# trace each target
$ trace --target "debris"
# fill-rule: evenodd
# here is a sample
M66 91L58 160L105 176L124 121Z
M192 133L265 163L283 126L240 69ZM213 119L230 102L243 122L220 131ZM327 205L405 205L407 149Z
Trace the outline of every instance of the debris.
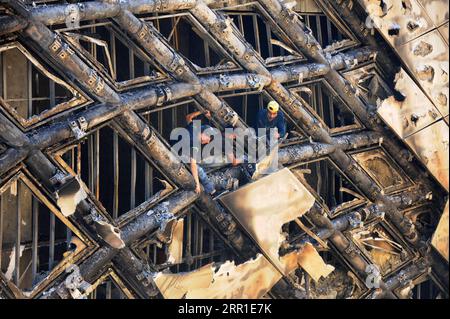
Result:
M285 239L281 232L282 226L307 212L314 205L315 199L310 192L306 189L289 169L285 168L284 169L246 185L234 192L224 195L220 200L232 213L241 224L253 238L261 249L280 271L286 274L285 266L281 263L278 251L281 244Z
M87 198L87 194L83 188L78 177L75 177L64 183L56 192L57 202L62 214L67 217L75 213L77 205L83 200Z
M310 275L313 280L317 282L322 277L327 277L335 268L331 265L326 264L318 253L314 246L309 243L307 243L300 251L298 254L298 264Z
M182 259L183 247L183 237L184 223L184 219L178 219L174 224L171 236L171 239L168 246L168 257L167 262L173 264L181 263Z
M100 220L96 221L94 221L95 227L97 231L99 237L103 239L106 243L112 247L117 249L121 249L125 247L125 244L121 238L120 231L119 229L108 223L104 221Z
M444 257L447 262L449 261L449 203L448 199L446 204L438 225L433 235L431 243L436 250Z
M154 276L154 281L164 298L169 299L180 299L185 297L188 291L196 289L206 289L212 284L214 269L211 263L191 272L174 274L158 273Z

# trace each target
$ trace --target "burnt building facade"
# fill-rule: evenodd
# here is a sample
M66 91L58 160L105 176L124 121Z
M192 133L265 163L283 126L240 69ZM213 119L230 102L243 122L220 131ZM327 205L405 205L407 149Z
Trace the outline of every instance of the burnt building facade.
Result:
M0 1L0 298L90 298L94 299L141 298L404 298L425 299L448 298L448 1L415 0L403 1L336 0L294 1L269 0L251 1L164 0L31 1ZM186 165L171 150L171 130L184 126L187 113L211 111L212 125L220 130L230 127L245 129L254 126L258 113L271 99L278 102L287 122L288 135L278 149L279 171L247 181L243 167L210 167L207 174L225 194L217 198L194 192L194 179Z

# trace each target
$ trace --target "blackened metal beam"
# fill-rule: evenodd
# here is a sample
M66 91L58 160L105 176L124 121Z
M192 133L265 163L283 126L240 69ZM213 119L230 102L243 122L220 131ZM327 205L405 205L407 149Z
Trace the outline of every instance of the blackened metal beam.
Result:
M145 212L136 219L125 225L122 229L122 233L125 239L128 244L135 239L147 233L157 230L170 218L188 207L195 199L197 195L193 192L186 191L182 191L172 195L147 212ZM108 264L120 250L107 246L101 246L98 250L79 265L80 273L83 279L89 282L93 282L101 273ZM54 287L50 287L43 293L41 298L49 299L60 298L71 298L69 291L63 282ZM125 252L119 260L123 260L131 252ZM122 250L129 250L129 248L125 248Z
M128 35L141 45L146 52L152 55L159 64L177 80L196 85L200 84L200 80L197 76L188 66L180 54L174 51L169 44L165 42L157 30L151 23L147 23L139 19L129 11L123 10L115 19ZM202 90L194 97L201 105L211 112L211 113L224 127L229 126L235 126L245 129L246 125L243 121L239 119L235 111L206 88L202 86ZM268 80L261 78L261 85L266 84Z
M0 36L6 35L15 32L19 31L23 29L27 26L27 21L24 19L14 16L0 16Z
M130 0L112 1L109 0L105 1L91 1L74 4L50 4L27 8L30 12L30 14L35 20L47 25L63 24L69 22L69 26L82 21L91 20L95 20L111 18L119 14L121 10L128 10L136 14L155 13L162 13L189 9L195 5L195 0ZM2 35L2 29L4 29L4 33L18 31L26 27L27 21L19 17L12 17L5 21L6 25L0 28L0 35Z

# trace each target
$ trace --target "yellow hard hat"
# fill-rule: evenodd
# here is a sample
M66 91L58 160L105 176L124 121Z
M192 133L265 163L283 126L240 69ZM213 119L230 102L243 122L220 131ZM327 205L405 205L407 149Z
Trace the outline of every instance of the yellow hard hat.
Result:
M268 111L272 113L277 113L279 109L279 104L275 101L270 101L267 106Z

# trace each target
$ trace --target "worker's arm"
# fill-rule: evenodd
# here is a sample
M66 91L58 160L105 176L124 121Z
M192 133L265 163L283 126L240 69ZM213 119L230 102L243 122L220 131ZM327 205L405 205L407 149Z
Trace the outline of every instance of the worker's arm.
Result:
M187 124L190 124L193 120L195 118L203 114L209 119L211 118L211 116L210 111L207 111L204 113L200 111L196 111L191 113L190 112L187 116L186 114L186 120Z
M201 190L198 173L197 163L195 159L193 158L191 158L190 169L191 167L191 172L194 178L196 186L195 188L195 192L198 194L199 194Z
M278 117L279 116L278 120L277 125L278 132L280 136L280 138L283 138L285 136L286 132L286 123L284 115L280 110Z
M226 154L227 157L229 162L233 165L231 166L236 166L243 163L242 162L242 161L236 158L233 152Z
M260 128L264 128L265 126L264 121L263 123L264 115L264 110L262 109L258 112L256 124L254 128L255 130L255 134L258 135L258 129Z

